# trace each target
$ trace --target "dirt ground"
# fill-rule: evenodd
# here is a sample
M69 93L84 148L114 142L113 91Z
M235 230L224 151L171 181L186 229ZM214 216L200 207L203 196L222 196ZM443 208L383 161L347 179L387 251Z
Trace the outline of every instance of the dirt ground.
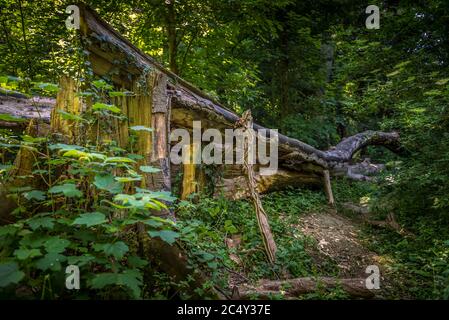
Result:
M359 222L340 215L335 210L331 209L330 210L317 213L306 214L300 218L299 226L303 234L312 237L317 243L317 252L311 252L312 257L319 263L325 257L330 259L336 263L339 269L339 277L344 278L365 278L370 275L365 272L368 265L375 265L379 267L380 271L380 289L376 293L377 298L388 297L394 289L394 286L388 265L388 258L380 256L366 247L360 237L360 233L362 226Z

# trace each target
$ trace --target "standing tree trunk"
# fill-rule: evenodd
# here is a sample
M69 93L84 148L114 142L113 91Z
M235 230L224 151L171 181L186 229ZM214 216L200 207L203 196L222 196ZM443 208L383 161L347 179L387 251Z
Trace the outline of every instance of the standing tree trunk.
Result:
M171 71L176 74L179 72L177 62L177 42L176 21L176 17L174 5L174 0L169 0L165 2L167 6L167 14L166 18L167 22L167 32L169 51L169 66Z

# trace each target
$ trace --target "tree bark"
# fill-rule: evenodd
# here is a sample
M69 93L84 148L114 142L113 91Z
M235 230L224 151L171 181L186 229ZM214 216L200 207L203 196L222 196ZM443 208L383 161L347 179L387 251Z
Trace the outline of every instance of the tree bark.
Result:
M373 291L366 288L365 279L342 279L327 277L313 278L309 277L284 280L263 280L259 282L258 286L254 287L245 287L239 288L237 298L244 299L248 299L255 296L260 299L270 299L270 297L281 294L286 298L297 298L303 294L318 292L320 288L328 290L340 287L342 290L350 296L356 298L373 298L375 295Z

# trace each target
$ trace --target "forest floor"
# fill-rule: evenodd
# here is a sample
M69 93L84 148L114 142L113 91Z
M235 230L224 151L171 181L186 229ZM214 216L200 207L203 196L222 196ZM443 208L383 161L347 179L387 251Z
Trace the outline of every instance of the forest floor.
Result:
M317 265L329 259L338 266L340 278L367 278L366 268L371 265L375 265L379 267L380 273L380 289L375 291L377 299L397 297L402 294L398 291L400 286L400 280L393 274L391 257L379 254L371 250L368 246L367 240L363 235L363 222L356 218L345 216L332 207L327 210L319 212L312 212L301 216L299 220L298 226L304 235L312 237L317 243L316 249L309 252Z
M343 211L324 206L320 209L301 213L295 223L291 224L292 228L300 232L303 236L312 240L313 245L306 247L307 253L311 258L319 276L328 276L343 279L366 279L370 274L366 272L366 267L374 265L380 268L380 289L375 290L375 299L406 299L411 298L403 291L400 278L394 271L394 261L390 256L380 254L374 251L370 245L370 240L363 231L365 226L362 220L355 215L350 215ZM249 284L242 275L235 273L231 277L232 286ZM279 280L291 278L290 274L284 273Z

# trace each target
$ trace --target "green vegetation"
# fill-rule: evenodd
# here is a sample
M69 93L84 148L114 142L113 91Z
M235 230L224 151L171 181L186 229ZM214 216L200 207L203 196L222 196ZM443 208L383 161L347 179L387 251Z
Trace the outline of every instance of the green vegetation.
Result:
M338 178L332 180L339 213L344 213L343 202L368 203L376 219L383 220L392 212L399 224L414 236L408 237L384 228L363 226L361 234L366 246L386 260L389 272L398 278L392 298L449 299L449 2L444 0L420 1L402 1L398 4L381 6L380 30L365 29L365 1L289 0L202 0L176 1L90 0L85 2L133 43L168 68L238 113L251 108L256 122L322 149L330 148L343 138L366 129L399 132L407 155L400 157L384 149L367 148L354 156L355 161L370 158L373 162L386 164L386 170L370 182L353 182ZM111 122L126 119L112 99L134 94L111 86L111 76L128 61L117 61L117 70L102 79L94 78L83 51L65 26L65 9L72 1L58 0L27 1L2 0L0 7L0 96L57 96L60 75L75 75L85 88L77 95L93 101L92 109L79 115L60 111L61 116L93 137L70 145L61 137L47 136L39 137L5 128L0 129L0 185L15 183L7 197L19 204L11 214L15 222L0 227L0 297L32 299L145 298L210 297L210 288L228 288L230 276L243 283L266 279L328 275L339 276L335 260L316 262L317 240L303 234L299 226L299 218L310 213L329 211L322 190L291 189L266 195L262 198L278 248L276 265L270 265L266 260L252 204L247 200L232 201L204 194L194 194L187 202L176 199L177 189L172 194L136 187L145 175L156 173L158 168L140 165L135 145L139 132L151 132L153 128L137 125L130 128L130 147L122 150L116 141L100 141L99 132L108 132ZM175 281L158 266L151 264L139 246L139 225L144 225L148 236L185 249L189 267L202 270L208 277L202 288L192 293L188 286L195 280ZM64 288L65 268L69 264L78 264L82 275L81 291L69 291ZM14 158L19 152L35 159L30 173L17 175ZM338 290L301 296L312 299L348 298ZM163 210L176 212L177 221L159 218L156 213ZM0 122L25 122L16 116L0 112ZM225 239L238 239L238 248L227 245ZM21 179L11 181L12 171ZM206 174L217 174L212 168Z

